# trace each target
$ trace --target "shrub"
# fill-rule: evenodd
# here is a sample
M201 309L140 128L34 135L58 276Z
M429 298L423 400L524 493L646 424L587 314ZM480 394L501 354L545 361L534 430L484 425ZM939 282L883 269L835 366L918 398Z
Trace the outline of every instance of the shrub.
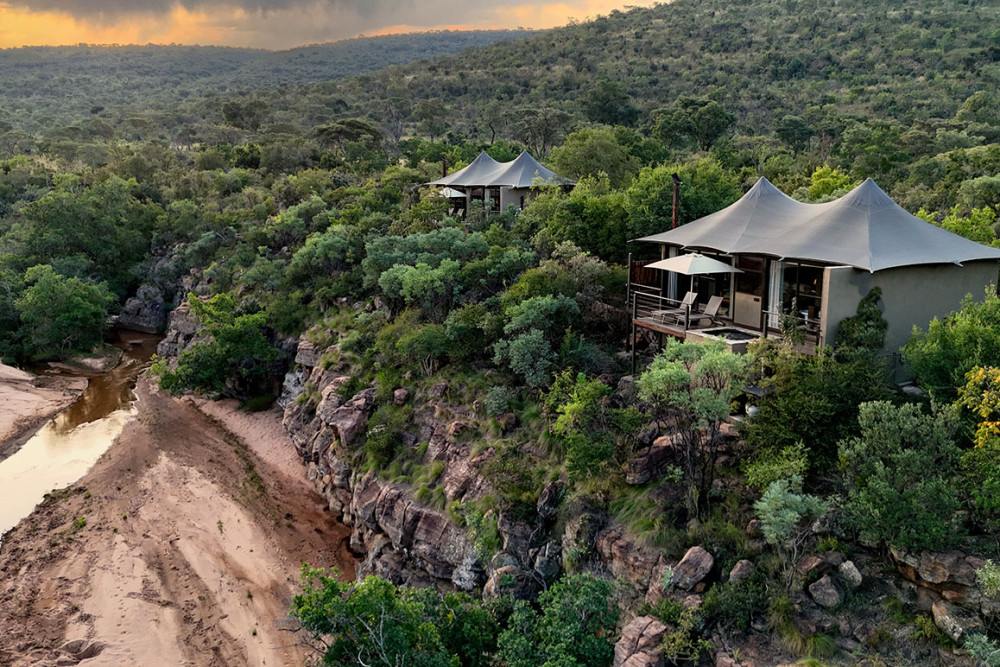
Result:
M401 443L401 439L410 420L410 407L391 404L385 404L378 407L369 419L363 451L367 454L370 466L377 470L384 468L396 455Z
M991 598L996 598L1000 597L1000 565L989 559L981 567L976 570L976 579L984 596Z
M552 366L555 355L549 342L542 331L537 329L531 329L524 333L516 336L509 340L501 340L494 345L494 363L506 363L515 374L521 377L529 387L540 387L546 383L549 371Z
M498 385L490 387L487 391L484 403L486 414L490 417L496 417L510 411L516 396L515 392L507 387Z
M812 357L766 342L753 347L757 365L766 368L766 375L758 382L767 392L758 401L759 413L747 420L742 432L748 444L753 448L781 450L801 444L807 449L810 472L824 471L836 463L838 441L857 433L857 406L863 402L887 398L883 369L866 357L845 360L836 358L825 348Z
M498 656L509 667L536 667L540 665L578 665L582 667L602 667L612 662L614 631L620 612L612 597L612 584L588 574L566 576L538 597L540 613L536 612L524 601L517 601L509 621L509 628L500 634L498 642Z
M682 440L682 455L685 483L687 487L686 508L691 518L707 511L710 490L714 477L714 466L721 437L719 432L720 424L729 415L731 402L742 391L751 363L750 356L733 354L721 343L704 343L680 342L670 339L662 353L658 355L637 382L640 399L650 404L657 419L673 421Z
M953 481L957 468L959 452L953 440L955 420L953 411L939 410L927 414L916 404L896 406L887 402L863 403L859 409L860 436L843 441L840 446L841 461L848 487L847 520L864 541L883 543L909 550L946 548L956 537L951 524L952 515L960 507Z
M808 467L808 462L804 446L800 442L780 449L770 448L758 452L754 460L744 465L745 480L747 485L759 491L763 491L773 482L795 476L803 477Z
M915 327L913 334L902 350L909 364L921 384L936 398L943 401L951 401L956 398L957 388L965 384L966 374L976 366L991 367L1000 367L1000 298L992 285L986 289L985 298L982 303L976 303L969 295L963 302L960 310L943 319L934 318L925 332Z
M802 479L796 475L791 478L772 482L768 487L760 500L755 503L754 508L761 522L761 528L765 539L768 543L777 547L782 560L786 583L791 584L793 568L798 559L802 547L809 534L803 524L820 515L826 510L826 503L819 498L801 492Z
M984 634L975 634L970 636L966 639L964 647L972 657L989 667L1000 667L1000 645L994 640L988 637Z
M748 630L753 620L766 614L768 605L767 582L762 572L755 572L741 581L713 586L705 593L700 613L709 622L726 629Z

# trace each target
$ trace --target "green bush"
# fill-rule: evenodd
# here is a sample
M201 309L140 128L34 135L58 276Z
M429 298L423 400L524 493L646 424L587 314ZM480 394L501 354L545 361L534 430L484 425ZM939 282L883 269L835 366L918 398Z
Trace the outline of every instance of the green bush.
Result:
M496 417L500 415L511 411L513 403L516 398L516 393L509 388L501 385L496 385L488 389L484 400L484 404L487 416L492 417Z
M369 466L377 471L386 467L389 462L395 458L402 444L401 439L410 421L411 406L397 406L393 404L383 404L376 409L369 420L363 449L368 458Z
M509 628L501 633L498 640L498 656L507 667L537 667L541 665L577 665L581 667L603 667L611 663L614 651L613 647L614 629L619 620L620 612L612 597L612 584L587 574L566 576L538 597L540 613L535 611L524 601L517 602L509 620Z
M779 449L768 448L756 453L754 460L744 464L743 468L747 485L759 491L764 491L772 482L797 476L801 477L807 472L808 462L804 446L800 443Z
M910 550L947 548L958 537L951 521L953 514L960 506L954 482L960 453L953 440L955 429L954 412L942 409L927 414L916 404L896 406L887 402L863 403L859 409L860 436L843 441L840 446L840 456L848 488L846 507L848 522L864 540Z
M922 386L928 390L937 400L949 402L955 400L958 388L964 385L966 374L976 366L991 367L1000 367L1000 300L994 286L989 286L981 303L975 302L970 295L963 301L960 310L942 319L934 319L925 331L915 327L913 334L902 350L908 363Z
M827 349L820 350L815 356L808 356L782 346L766 342L754 346L755 365L765 367L765 375L757 383L766 390L764 396L757 400L759 413L747 420L741 432L752 449L781 451L802 444L807 450L810 473L822 472L834 466L837 461L837 448L839 441L857 433L857 406L863 402L883 399L888 397L883 369L866 357L847 360L838 359Z
M726 629L748 630L754 618L762 618L766 615L769 601L766 577L760 572L755 572L739 582L722 584L714 586L705 593L700 613L708 622Z

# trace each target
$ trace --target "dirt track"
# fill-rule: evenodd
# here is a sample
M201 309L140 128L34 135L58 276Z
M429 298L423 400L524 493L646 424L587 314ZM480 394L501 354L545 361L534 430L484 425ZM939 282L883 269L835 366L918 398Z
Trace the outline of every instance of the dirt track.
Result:
M241 416L230 406L205 406L215 417L208 417L190 400L177 400L154 391L144 379L138 385L138 416L85 478L65 491L51 496L5 537L0 552L0 665L72 664L75 659L87 665L301 665L307 656L285 623L289 598L296 590L301 562L338 567L349 578L355 564L346 547L348 530L332 520L322 501L296 472L293 448L277 446L281 433L276 412Z

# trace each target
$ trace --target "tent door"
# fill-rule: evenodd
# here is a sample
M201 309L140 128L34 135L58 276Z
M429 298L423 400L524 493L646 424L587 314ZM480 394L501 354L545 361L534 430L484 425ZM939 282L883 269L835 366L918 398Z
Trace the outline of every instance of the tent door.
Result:
M763 258L758 257L736 256L736 267L743 271L735 275L735 283L733 320L736 325L757 329L760 327L761 317L763 308L764 266Z

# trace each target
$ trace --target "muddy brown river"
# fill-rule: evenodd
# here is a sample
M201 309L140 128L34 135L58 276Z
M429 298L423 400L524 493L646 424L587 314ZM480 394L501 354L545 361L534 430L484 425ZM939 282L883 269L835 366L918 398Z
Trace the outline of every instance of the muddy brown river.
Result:
M103 374L88 376L89 384L78 400L44 426L14 454L0 463L0 536L29 514L48 492L65 487L80 479L109 447L135 412L133 391L139 374L147 367L161 337L131 332L118 332L111 343L123 349L122 359L115 368Z

